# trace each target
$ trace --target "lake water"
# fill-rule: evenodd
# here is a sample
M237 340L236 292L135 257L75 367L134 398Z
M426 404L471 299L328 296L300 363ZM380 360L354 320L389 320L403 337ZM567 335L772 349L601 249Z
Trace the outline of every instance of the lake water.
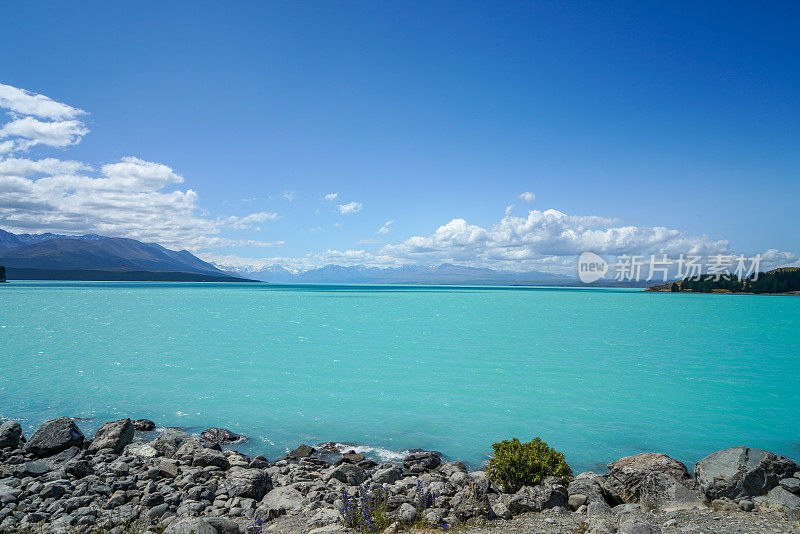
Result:
M718 449L742 444L800 457L800 297L660 294L614 289L345 286L287 286L256 284L13 282L0 287L0 418L16 418L29 434L42 420L62 415L84 418L78 423L89 436L104 421L124 417L153 419L158 425L186 427L196 432L208 426L226 427L250 437L239 449L273 458L302 443L337 441L372 447L385 458L409 448L433 449L477 467L485 460L493 442L515 436L525 440L538 436L563 452L575 470L595 469L622 456L647 451L665 452L689 464Z

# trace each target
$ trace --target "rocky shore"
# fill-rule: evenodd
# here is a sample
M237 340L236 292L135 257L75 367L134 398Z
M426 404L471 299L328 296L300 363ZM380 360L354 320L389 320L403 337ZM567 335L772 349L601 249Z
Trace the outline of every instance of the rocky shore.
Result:
M552 478L509 495L482 471L468 471L462 463L443 461L440 454L430 451L410 451L401 464L377 463L334 444L302 445L281 459L251 458L221 446L242 438L224 429L206 429L199 438L175 429L166 429L150 442L134 440L137 432L154 430L154 422L124 419L103 424L91 441L85 437L71 418L63 417L44 422L26 441L18 422L7 421L0 425L0 532L124 532L194 534L281 532L327 534L356 530L344 528L342 511L359 493L386 492L390 532L458 529L464 532L609 533L634 534L706 532L800 532L800 467L791 460L760 449L737 447L713 453L696 464L692 475L684 464L661 453L648 453L627 457L608 464L608 474L579 473L566 484Z

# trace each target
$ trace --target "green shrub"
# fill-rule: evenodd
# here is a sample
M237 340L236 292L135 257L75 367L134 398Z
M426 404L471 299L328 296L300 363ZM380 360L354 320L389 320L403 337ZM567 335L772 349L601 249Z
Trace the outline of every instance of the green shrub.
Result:
M523 444L516 438L493 444L494 457L489 460L488 473L493 480L502 484L505 492L514 493L524 486L532 486L541 483L544 478L550 476L559 477L565 484L572 473L571 469L566 462L564 455L551 448L537 436L533 441Z

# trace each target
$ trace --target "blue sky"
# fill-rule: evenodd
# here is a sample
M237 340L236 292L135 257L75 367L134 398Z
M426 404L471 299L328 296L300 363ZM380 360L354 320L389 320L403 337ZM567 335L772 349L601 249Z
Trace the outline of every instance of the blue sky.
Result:
M800 71L798 67L800 3L703 3L409 2L180 3L35 3L3 6L1 81L7 88L0 133L0 227L14 231L94 232L133 237L190 249L222 264L277 263L303 267L327 263L397 264L455 262L516 270L561 267L586 247L601 253L775 252L783 263L796 262L799 249L797 199L800 193ZM34 95L42 95L77 111L52 113L23 106ZM23 118L59 123L44 131Z

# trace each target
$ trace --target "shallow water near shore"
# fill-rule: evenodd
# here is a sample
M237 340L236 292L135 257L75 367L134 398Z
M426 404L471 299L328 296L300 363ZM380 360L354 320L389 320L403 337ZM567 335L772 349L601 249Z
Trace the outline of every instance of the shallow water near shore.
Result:
M209 426L225 427L251 438L233 448L274 458L301 443L348 442L362 445L366 453L387 458L409 448L434 449L477 468L486 459L492 442L516 436L524 440L539 436L563 453L576 471L595 469L622 456L649 451L665 452L690 464L714 450L744 444L800 458L800 297L661 294L619 289L490 287L348 286L94 282L12 282L0 288L0 418L20 419L28 435L42 420L62 415L84 418L77 423L89 436L104 421L124 417L152 419L162 426L176 426L198 431Z

